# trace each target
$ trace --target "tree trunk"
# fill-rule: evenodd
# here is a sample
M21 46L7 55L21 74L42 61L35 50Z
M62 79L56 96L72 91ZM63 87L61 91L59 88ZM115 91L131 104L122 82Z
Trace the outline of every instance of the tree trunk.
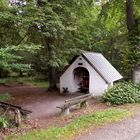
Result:
M135 52L137 52L137 48L139 44L139 40L138 35L139 37L138 23L137 19L135 19L133 7L133 0L126 0L126 22L128 33L128 39L130 46L130 50L131 54L130 55L132 56L129 56L129 62L132 66L131 71L131 76L133 80L133 71L136 66L137 65L133 62L135 62L133 57L135 56Z
M127 0L126 3L126 22L128 33L128 37L130 38L128 38L131 45L133 49L137 48L135 47L139 45L139 40L138 38L139 34L138 25L138 21L135 17L134 15L133 4L133 0Z
M48 79L49 85L48 89L49 91L56 90L57 89L56 82L56 73L55 68L50 64L52 63L49 63L48 68ZM48 57L48 61L53 59L53 48L51 46L52 42L53 44L53 39L52 38L44 37L43 36L44 40L44 44L45 43L44 45L46 46L46 51L45 49L46 53L47 57ZM45 1L41 0L36 0L38 8L39 7L41 7L45 5L47 3ZM49 0L48 2L50 2Z
M23 74L21 70L19 72L20 77L23 77Z
M55 68L50 64L52 63L49 63L48 70L48 79L49 85L48 89L49 91L56 90L57 89L56 82L56 73ZM47 48L46 52L47 50L48 59L51 60L53 59L53 50L51 46L52 41L50 41L52 40L47 38L46 42Z
M131 32L133 29L135 25L135 22L133 12L133 0L126 0L126 21L128 32Z
M1 69L0 70L0 78L4 78L8 77L8 71Z
M56 75L55 68L54 68L51 66L49 66L48 75L49 85L48 89L49 91L56 90L57 89L56 82Z

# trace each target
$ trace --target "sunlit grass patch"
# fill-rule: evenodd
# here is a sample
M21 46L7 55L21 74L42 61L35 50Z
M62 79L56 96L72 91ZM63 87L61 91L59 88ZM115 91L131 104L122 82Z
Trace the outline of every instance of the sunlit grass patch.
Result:
M5 85L20 84L27 84L37 87L43 87L48 88L48 81L44 79L39 79L35 77L11 77L7 78L4 78L0 79L0 85Z
M38 81L27 81L24 83L29 84L33 86L40 87L42 87L47 88L48 86L48 82L46 81L40 80L42 81L36 80Z

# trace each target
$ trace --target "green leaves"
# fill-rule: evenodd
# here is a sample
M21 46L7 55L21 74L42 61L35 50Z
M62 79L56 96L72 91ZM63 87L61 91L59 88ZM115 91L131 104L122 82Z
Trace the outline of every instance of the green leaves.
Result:
M8 126L8 122L4 117L0 117L0 128L4 128Z
M115 67L123 73L123 75L127 75L126 73L131 67L135 63L139 65L140 61L139 55L139 49L129 49L129 44L127 38L127 29L125 23L125 11L125 1L121 0L101 1L98 5L96 1L88 0L74 0L66 1L60 0L54 1L42 0L46 3L40 6L36 4L36 1L32 0L27 0L26 5L22 6L17 4L15 5L9 6L8 0L0 0L0 48L5 48L6 50L8 45L12 49L8 51L1 50L3 54L1 54L2 61L0 62L0 66L6 69L13 69L11 64L18 69L22 67L21 65L34 63L35 66L38 63L37 69L47 70L48 66L50 65L58 69L68 64L68 62L75 54L79 54L81 50L91 51L95 51L103 53L111 62ZM134 13L139 23L140 17L139 0L134 0ZM34 47L39 45L43 46L40 52L38 48L34 53ZM48 46L50 46L52 52L53 52L51 57L48 55L49 51ZM38 56L36 60L35 56L36 52L38 52ZM27 55L30 51L32 55ZM20 67L16 65L20 63ZM31 62L31 56L33 60Z
M119 105L129 103L136 103L140 102L140 85L135 85L131 83L125 82L121 82L123 83L119 83L110 88L103 96L103 100L106 102L108 102L112 104L116 104Z
M9 4L8 0L1 0L0 3L0 10L6 9L5 10L9 8Z
M21 71L19 70L23 71L31 69L31 64L26 62L24 62L24 61L26 57L25 56L24 60L22 54L24 54L28 57L29 52L31 54L36 53L36 51L40 49L40 46L34 45L26 45L28 44L22 45L22 44L18 46L8 46L5 48L0 48L0 69L6 70L9 71Z

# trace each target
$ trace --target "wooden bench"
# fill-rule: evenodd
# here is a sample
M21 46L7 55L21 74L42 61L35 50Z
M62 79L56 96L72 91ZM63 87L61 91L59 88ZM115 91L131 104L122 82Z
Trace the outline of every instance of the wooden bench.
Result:
M15 114L15 121L18 127L21 123L21 115L27 116L29 114L33 112L28 110L22 108L22 107L15 105L4 102L0 102L0 107L2 107L7 113L8 110L12 110Z
M60 109L61 109L61 114L66 115L68 115L70 112L70 107L75 105L80 104L80 108L87 107L88 103L88 100L92 98L91 94L85 94L87 95L78 96L65 101L65 103L59 106L56 107Z

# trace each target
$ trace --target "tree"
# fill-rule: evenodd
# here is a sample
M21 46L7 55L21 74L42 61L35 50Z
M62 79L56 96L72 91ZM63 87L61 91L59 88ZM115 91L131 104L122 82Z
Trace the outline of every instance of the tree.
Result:
M44 46L44 52L47 62L48 60L47 65L49 85L49 90L56 89L56 68L60 67L62 64L64 65L67 55L64 55L64 52L72 50L71 53L75 51L76 49L72 40L76 40L77 36L76 32L78 31L77 25L78 25L76 21L77 19L78 12L76 9L76 4L79 8L82 3L83 5L83 1L76 1L78 2L72 1L68 2L59 0L57 1L42 1L40 0L36 3L32 2L28 2L26 6L21 8L23 12L19 15L19 16L21 20L22 28L28 32L28 37L27 41L30 42L34 43L38 43ZM40 40L35 40L35 36L39 37ZM59 58L63 56L65 58Z
M140 20L139 18L140 12L138 5L140 0L135 1L131 0L122 1L124 0L103 0L99 2L90 0L73 0L69 1L59 0L52 1L48 0L18 0L12 2L11 6L8 6L7 2L3 0L0 4L2 7L0 10L0 31L1 35L0 42L0 48L6 48L13 45L18 48L19 45L38 46L44 46L34 55L33 53L34 58L31 62L29 58L20 61L16 61L22 63L31 63L33 68L41 73L46 74L49 81L49 89L55 89L57 80L57 72L63 68L74 55L86 50L87 51L95 51L103 53L111 62L112 64L124 74L127 79L128 73L130 74L131 69L135 66L139 65L140 56L139 53L139 28L138 24ZM24 59L24 55L19 53Z
M130 47L128 55L127 53L129 63L131 64L131 71L133 71L133 69L139 65L140 65L140 48L139 44L140 46L139 31L138 20L140 19L136 18L136 15L134 15L134 8L133 4L134 6L133 2L134 4L133 0L127 0L126 3L126 22L128 33L128 40L130 45L129 45Z
M114 0L110 1L104 1L101 5L101 9L99 14L98 15L98 19L96 24L95 24L99 32L97 32L98 36L92 40L96 40L98 41L94 41L94 46L98 46L95 48L100 51L110 60L111 60L114 65L115 66L124 74L125 78L132 78L132 72L129 72L136 66L140 64L140 57L139 36L139 27L138 25L139 21L139 17L140 11L139 13L138 7L139 1L137 0L136 1L130 0L122 1L124 0L119 0L117 1Z
M23 60L27 59L20 54L26 54L26 58L28 53L29 55L30 53L30 56L38 51L37 50L41 47L39 46L30 45L30 47L27 45L20 45L18 46L8 46L4 48L0 48L0 69L2 72L0 73L0 77L4 77L4 76L9 74L7 73L13 72L17 72L28 71L32 69L31 64L28 59L28 62Z
M29 58L27 61L27 54L34 55L34 54L39 48L39 46L27 43L27 41L25 44L25 37L22 35L24 34L22 29L20 27L21 23L19 17L18 18L19 13L19 9L16 8L18 7L14 7L10 6L8 1L2 0L0 3L0 27L1 25L0 32L0 36L1 34L0 41L0 56L1 60L0 65L0 77L7 77L10 72L14 71L22 73L22 71L28 70L31 69L30 64ZM23 56L26 54L26 57Z

